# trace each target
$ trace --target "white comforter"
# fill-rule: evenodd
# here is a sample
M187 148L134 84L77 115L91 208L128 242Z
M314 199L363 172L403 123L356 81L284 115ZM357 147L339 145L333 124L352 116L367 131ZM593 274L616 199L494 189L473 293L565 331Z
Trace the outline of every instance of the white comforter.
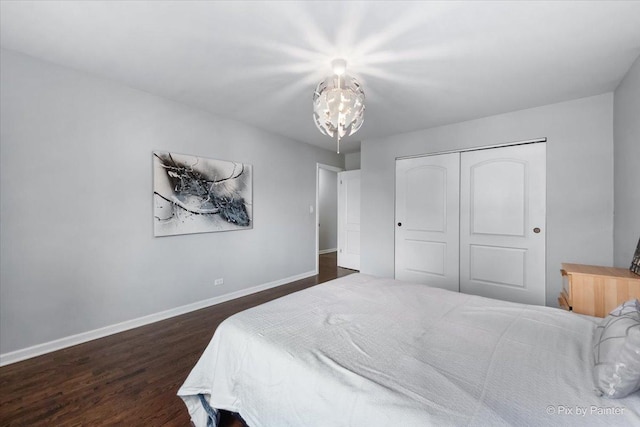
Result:
M618 400L599 398L594 391L591 348L594 320L557 309L517 304L456 293L426 286L354 274L276 300L230 317L219 326L210 344L178 393L184 400L196 426L205 425L206 416L197 395L206 394L212 407L239 412L250 427L373 426L401 426L592 425L640 425L640 393Z

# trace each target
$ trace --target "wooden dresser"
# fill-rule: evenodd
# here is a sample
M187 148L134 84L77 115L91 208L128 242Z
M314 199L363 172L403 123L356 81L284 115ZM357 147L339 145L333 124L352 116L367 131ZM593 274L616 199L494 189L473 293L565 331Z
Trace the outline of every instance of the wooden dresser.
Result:
M640 299L640 276L633 273L627 269L622 268L563 263L561 272L563 276L563 289L558 299L560 307L577 313L600 317L604 317L612 310L624 302L634 298Z

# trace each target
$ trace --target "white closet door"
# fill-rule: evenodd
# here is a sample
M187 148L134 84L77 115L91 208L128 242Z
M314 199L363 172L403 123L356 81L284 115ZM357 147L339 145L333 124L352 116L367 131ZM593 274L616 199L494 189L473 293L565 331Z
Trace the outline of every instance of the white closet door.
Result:
M455 291L459 291L459 153L447 154L400 160L396 160L396 192L395 275L396 279L422 283Z
M541 305L545 305L545 230L546 194L546 145L542 143L531 144L467 152L461 153L460 234L460 291L467 293L516 302Z
M337 262L338 266L356 270L360 270L360 180L360 170L338 172L338 251Z

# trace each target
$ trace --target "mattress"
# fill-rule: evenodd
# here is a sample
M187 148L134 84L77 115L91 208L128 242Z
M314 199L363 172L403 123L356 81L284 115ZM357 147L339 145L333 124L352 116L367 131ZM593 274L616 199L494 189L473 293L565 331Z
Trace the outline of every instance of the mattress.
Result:
M287 296L234 315L220 324L207 348L178 392L186 405L196 426L206 426L208 416L198 396L202 394L211 407L238 412L250 427L323 426L402 426L595 425L640 425L640 393L613 401L597 395L592 374L592 338L597 319L577 315L554 308L524 305L457 293L427 286L358 274L353 274Z

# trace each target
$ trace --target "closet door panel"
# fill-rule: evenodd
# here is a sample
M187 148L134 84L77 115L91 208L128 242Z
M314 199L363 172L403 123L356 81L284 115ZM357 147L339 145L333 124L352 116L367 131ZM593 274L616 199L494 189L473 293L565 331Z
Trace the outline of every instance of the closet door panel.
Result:
M458 264L459 256L459 152L411 159L404 159L396 161L396 232L395 275L397 279L422 283L455 291L459 290Z
M499 159L486 161L473 166L469 174L471 187L470 194L470 209L472 233L477 234L495 234L519 236L523 236L525 232L525 199L526 163L518 161Z
M546 145L541 143L466 152L461 154L460 223L460 288L462 292L522 303L545 305L545 259Z

